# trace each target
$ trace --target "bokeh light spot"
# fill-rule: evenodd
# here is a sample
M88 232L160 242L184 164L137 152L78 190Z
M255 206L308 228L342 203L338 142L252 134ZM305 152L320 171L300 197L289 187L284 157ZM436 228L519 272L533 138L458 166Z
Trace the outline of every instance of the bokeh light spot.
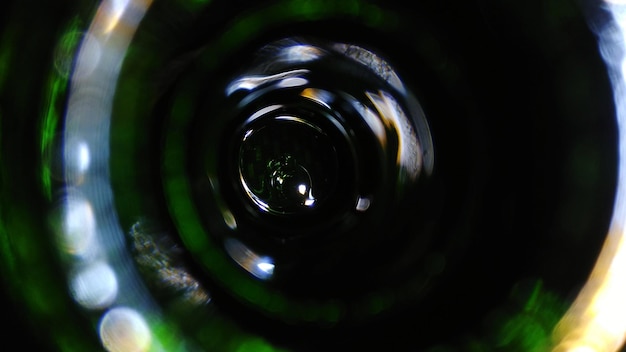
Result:
M141 352L149 350L152 342L152 337L150 329L143 316L133 309L125 307L118 307L110 310L104 315L100 323L100 338L103 345L107 351L114 352Z

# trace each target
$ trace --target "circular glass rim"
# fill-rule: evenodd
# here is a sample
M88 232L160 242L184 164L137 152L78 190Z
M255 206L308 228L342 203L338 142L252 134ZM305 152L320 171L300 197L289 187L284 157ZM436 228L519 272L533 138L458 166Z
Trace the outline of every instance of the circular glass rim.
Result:
M126 251L118 250L123 242L123 233L111 204L113 196L107 174L108 167L109 129L112 106L119 70L134 33L151 4L151 0L102 1L80 48L70 86L64 140L78 142L64 144L66 172L68 189L89 205L95 214L108 214L113 216L103 223L96 217L98 253L88 258L99 265L107 260L118 281L116 297L123 297L124 309L131 309L145 318L146 327L140 325L137 329L153 337L148 340L152 347L166 347L172 339L171 333L155 336L154 331L162 331L165 324L155 302L144 298L151 296L146 288L140 285L137 274L127 266L123 270L119 265L133 261ZM553 350L560 351L598 347L599 340L605 350L617 351L626 339L626 285L626 198L626 92L626 55L622 54L626 46L626 5L623 1L607 0L600 5L611 14L608 23L603 23L597 33L600 49L604 56L613 87L619 138L619 173L612 220L604 245L592 273L570 308L555 328ZM220 254L210 249L210 244L197 239L206 236L194 236L196 243L191 247L203 252L202 256L212 268ZM171 183L174 192L189 193L184 182ZM313 16L324 16L322 1L310 1L319 12L307 14ZM189 206L179 206L179 217L194 213ZM103 322L113 309L119 308L115 300L103 314ZM113 261L109 253L114 249L118 257ZM332 309L328 309L329 320L337 313ZM261 288L257 287L241 292L256 292ZM97 177L92 177L91 170L99 170ZM66 203L66 209L71 210L75 204ZM96 93L100 99L90 99ZM238 278L237 274L224 277ZM202 230L188 229L192 233ZM197 219L188 222L198 224ZM137 343L149 343L140 339ZM267 307L272 311L277 307ZM98 154L89 151L98 150Z

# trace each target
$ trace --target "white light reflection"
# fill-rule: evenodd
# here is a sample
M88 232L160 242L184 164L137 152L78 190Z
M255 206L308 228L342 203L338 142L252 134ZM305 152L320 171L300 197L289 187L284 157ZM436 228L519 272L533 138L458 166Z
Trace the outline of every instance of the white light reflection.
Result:
M106 262L96 262L76 273L71 279L70 290L75 301L76 301L85 308L90 309L99 309L107 307L114 302L118 292L118 284L116 276L112 268Z
M231 238L225 241L224 246L226 251L232 259L244 269L259 279L266 280L273 276L275 265L272 259L266 256L261 256L239 241Z
M100 323L100 338L104 347L110 352L129 352L127 351L140 352L147 351L151 348L152 336L151 331L143 316L135 310L127 307L117 307L108 311L103 317Z
M259 118L260 117L264 116L283 107L283 105L269 105L269 106L259 109L248 118L246 122L249 123ZM254 130L250 130L248 131L247 131L243 139L245 141Z
M306 74L310 71L309 70L303 69L293 70L272 75L262 76L247 76L239 79L235 81L228 86L225 93L229 96L235 92L239 90L252 90L264 84L265 84L277 81L283 81L289 78L303 78L299 76L302 76Z
M626 0L604 0L608 3L618 5L626 5Z
M291 62L299 62L303 63L315 60L321 57L325 53L320 49L310 45L292 45L294 46L289 46L283 49L282 55L286 61Z
M91 34L86 34L83 38L80 51L82 55L81 59L82 63L81 65L77 65L72 75L74 79L85 78L92 74L100 62L102 51L100 40Z
M108 25L105 26L105 32L111 32L118 24L127 7L129 4L130 0L111 0L107 2L110 4L108 10L109 12L107 17L106 15Z
M626 219L626 94L626 58L623 53L626 46L626 10L625 1L605 1L604 7L613 15L613 20L601 24L601 28L597 34L601 53L605 61L612 81L616 108L619 136L619 173L614 212L609 231L600 255L588 280L571 307L555 329L555 346L553 351L619 351L626 339L626 246L625 241Z
M262 211L269 212L270 208L269 204L265 202L262 198L258 197L250 188L247 183L240 169L239 174L239 180L246 193Z
M257 265L258 269L262 271L268 275L269 276L271 276L273 273L275 265L273 263L267 262L259 262Z
M282 80L278 83L278 87L283 88L290 88L295 87L304 86L308 84L308 80L304 78L300 77L289 77Z
M83 259L93 257L98 250L96 236L96 222L93 210L91 204L75 190L72 190L63 198L64 202L60 208L61 217L60 221L61 225L57 235L58 242L62 251Z
M398 156L398 162L408 177L414 179L422 172L431 173L433 168L432 143L428 126L422 110L416 99L408 93L394 69L385 60L374 53L356 45L342 44L335 44L334 49L357 62L364 65L386 82L405 99L407 113L398 103L391 94L381 91L376 93L366 92L367 97L375 104L379 116L373 115L371 110L354 104L366 122L374 132L383 146L386 142L386 131L381 128L381 123L393 130L398 134L400 145Z
M332 93L321 89L313 88L305 88L300 94L301 96L311 100L315 102L328 109L332 109L329 104L335 99Z
M368 198L363 197L359 197L357 201L356 208L357 211L360 211L363 212L370 208L371 202L372 201Z
M574 352L597 352L598 350L596 348L588 346L575 346L569 351Z
M84 179L89 169L91 162L91 156L89 147L84 140L71 139L65 143L64 148L63 162L65 166L65 174L66 182L75 185L80 184Z
M397 156L397 164L403 167L410 178L415 179L419 174L422 168L422 150L415 130L409 121L403 110L395 99L389 94L383 91L376 93L366 92L366 95L375 106L384 123L398 134L399 150Z
M145 8L151 6L152 0L105 0L99 8L97 17L98 23L102 34L121 34L132 35L136 27L143 16Z

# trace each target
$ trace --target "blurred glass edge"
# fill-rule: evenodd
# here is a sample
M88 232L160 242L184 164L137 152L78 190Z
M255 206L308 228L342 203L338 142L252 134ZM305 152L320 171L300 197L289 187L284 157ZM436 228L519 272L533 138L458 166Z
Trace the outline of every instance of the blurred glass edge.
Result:
M0 130L2 134L0 141L0 195L0 240L2 279L3 288L0 293L3 307L3 344L10 349L47 350L54 348L61 350L98 350L100 344L87 337L93 334L91 324L77 313L72 300L60 287L57 274L60 269L55 253L45 248L53 248L54 242L48 235L47 205L42 196L50 190L43 189L50 171L41 161L51 159L49 152L50 135L41 135L41 131L50 132L62 118L58 105L63 103L69 77L54 68L54 58L50 55L47 65L31 65L37 59L54 52L60 34L71 32L73 25L82 27L92 14L94 4L89 2L74 3L16 2L7 1L0 4L0 111ZM23 23L34 8L48 14L58 14L59 18L41 17L41 22ZM29 76L20 76L24 72L29 72ZM44 87L33 91L31 87ZM34 47L30 44L35 42L40 45ZM70 65L71 57L64 62ZM32 241L37 234L38 241ZM38 119L28 119L35 115Z
M591 28L598 37L599 49L603 56L613 85L619 131L619 179L612 221L602 252L588 281L571 307L554 330L554 351L617 351L623 346L626 335L626 238L624 233L626 224L626 92L626 57L624 53L626 46L626 1L608 0L583 3L583 7L588 15ZM67 322L84 319L77 315L75 320L53 318L73 312L71 299L53 289L58 283L51 282L55 268L50 266L52 255L41 250L41 243L28 243L29 237L10 236L6 231L32 233L46 227L45 218L34 224L29 216L19 212L26 209L44 214L45 204L30 203L40 189L10 189L6 182L22 175L33 179L31 184L44 184L44 192L50 196L50 190L45 188L49 171L40 165L33 166L36 161L18 158L32 154L26 150L9 159L3 149L10 148L12 139L6 133L16 124L34 124L40 121L8 121L8 115L14 111L3 110L0 105L0 129L2 133L2 164L15 166L13 170L2 169L0 179L3 195L1 207L0 238L3 269L8 283L19 286L12 293L25 301L30 311L45 318L44 326L51 328L48 332L62 350L93 350L92 341L85 337L91 334L91 323L81 327ZM29 16L14 15L20 11L31 11L25 3L14 6L11 2L0 5L0 23L4 23L0 45L0 86L4 91L6 79L12 69L8 64L14 64L24 52L16 53L15 48L20 48L15 38L28 38L49 45L57 45L55 38L60 33L71 33L71 27L52 28L26 24L22 26L6 25L13 18L20 20ZM30 82L46 87L43 97L31 97L35 101L42 99L49 104L44 107L26 102L13 102L24 109L43 109L35 112L30 111L23 115L44 116L43 126L32 126L31 131L44 131L39 147L43 159L49 158L47 143L54 143L45 133L59 123L62 117L54 115L54 105L56 97L63 94L68 77L55 77L42 73L32 77L48 77L48 81ZM127 9L148 8L150 1L111 1L102 1L93 23L100 23L101 34L112 34L117 28L130 29L126 26L118 26ZM83 16L52 23L56 25L66 26L74 20L86 20L93 9L93 4L85 4ZM40 2L37 6L40 12L60 4ZM28 172L29 166L40 172L36 176ZM27 271L28 267L40 267L40 271ZM36 67L41 72L51 69L47 67ZM29 30L36 33L24 35ZM134 17L136 25L140 18Z
M624 345L626 334L626 261L626 85L626 57L624 53L626 46L626 1L618 0L582 2L591 29L597 36L599 50L606 64L613 88L619 139L618 183L616 193L612 221L601 252L590 276L572 305L556 327L554 333L555 346L553 351L619 351Z

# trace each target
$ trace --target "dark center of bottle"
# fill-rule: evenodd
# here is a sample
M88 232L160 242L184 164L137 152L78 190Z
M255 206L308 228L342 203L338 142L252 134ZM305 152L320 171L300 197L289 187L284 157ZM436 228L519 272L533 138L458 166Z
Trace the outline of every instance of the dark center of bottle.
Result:
M247 129L241 141L239 152L239 171L241 186L254 205L263 212L275 214L303 214L318 208L335 188L337 180L338 164L336 149L332 140L318 125L299 117L282 115L268 118L263 121L257 121Z

